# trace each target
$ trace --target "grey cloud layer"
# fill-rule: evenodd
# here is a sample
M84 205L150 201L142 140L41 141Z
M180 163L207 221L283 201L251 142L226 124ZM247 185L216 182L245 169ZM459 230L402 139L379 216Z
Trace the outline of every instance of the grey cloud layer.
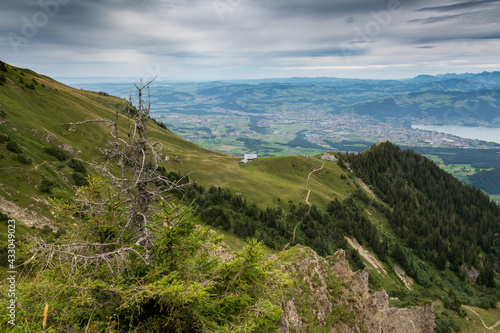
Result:
M4 0L1 11L5 19L0 21L0 44L10 60L29 61L29 54L36 52L48 63L51 57L59 59L67 57L68 63L81 61L84 53L88 62L98 67L113 61L143 68L145 63L166 63L182 72L195 71L199 73L205 70L212 75L219 67L222 72L231 67L236 76L238 68L253 68L263 76L274 70L277 75L286 75L287 68L367 67L390 63L403 64L423 60L429 61L433 55L441 61L453 58L453 48L447 45L454 40L489 41L495 44L500 37L500 31L497 19L500 13L500 0L460 1L337 0L148 0L144 1L118 0L65 0L66 4L59 6L58 13L25 45L20 49L23 54L14 54L6 37L10 31L22 37L23 18L31 20L34 14L42 10L39 3L59 0ZM397 3L399 11L391 13L387 12L391 4ZM418 50L419 54L409 54L407 59L394 56ZM483 49L481 45L473 59L477 62ZM346 46L351 60L346 61ZM497 46L483 44L490 50ZM483 62L491 62L489 57Z

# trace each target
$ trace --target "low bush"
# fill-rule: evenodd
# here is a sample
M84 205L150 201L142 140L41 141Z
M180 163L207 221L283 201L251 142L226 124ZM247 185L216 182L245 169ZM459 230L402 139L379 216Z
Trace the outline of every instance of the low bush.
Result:
M436 325L434 332L435 333L456 333L461 332L461 328L459 324L455 319L455 318L448 314L444 312L435 312L435 317L436 317L435 321Z
M54 157L60 161L65 161L69 159L69 155L67 152L60 148L56 147L45 147L44 150L45 152Z
M41 192L51 194L52 192L52 188L57 184L54 181L44 178L42 180L39 188Z
M89 185L88 181L86 178L86 177L79 173L75 172L72 175L72 177L74 181L76 186L85 186Z
M0 134L0 143L4 143L10 141L10 137L6 134Z
M17 154L21 153L22 152L19 146L15 141L11 139L11 140L8 141L6 147L8 150L13 152Z
M23 154L19 154L18 156L17 154L17 161L24 165L31 165L32 163L32 159Z
M84 164L81 160L77 160L73 158L71 158L67 163L67 165L71 168L75 170L75 172L79 172L83 173L86 172L86 169Z

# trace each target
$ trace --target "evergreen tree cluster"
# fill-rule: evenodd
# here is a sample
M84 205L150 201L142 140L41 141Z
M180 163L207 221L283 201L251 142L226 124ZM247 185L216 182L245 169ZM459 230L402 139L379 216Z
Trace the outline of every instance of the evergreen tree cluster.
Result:
M490 194L500 194L500 166L491 170L479 172L474 174L470 176L470 183L475 186L482 189Z
M308 246L322 256L332 255L339 249L349 249L345 236L353 237L371 247L381 258L385 258L388 252L388 241L386 237L381 235L376 228L366 216L360 202L376 205L363 191L359 190L343 201L335 200L330 202L326 212L313 205L310 207L305 204L297 204L290 202L287 210L277 207L268 207L263 209L254 204L248 204L240 194L232 195L229 190L213 186L208 189L194 183L179 195L189 202L193 202L196 210L202 221L214 227L218 227L231 232L243 238L250 237L263 241L265 245L273 249L282 250L288 243L290 247L296 244ZM347 257L355 269L363 268L364 266L356 250L347 250ZM168 177L175 181L182 179L179 174L169 173ZM188 178L184 176L183 181L189 182ZM296 238L293 240L294 229Z
M3 72L7 72L7 70L6 66L4 62L0 61L0 85L1 85L6 82L6 77L3 73Z
M362 153L344 156L356 174L372 185L376 194L394 209L385 211L389 222L399 237L423 259L433 262L438 268L443 268L448 264L457 272L464 263L480 270L482 276L478 283L494 288L496 286L494 268L498 269L500 254L500 207L481 191L471 186L466 186L424 157L410 150L403 151L395 145L388 142L379 144Z

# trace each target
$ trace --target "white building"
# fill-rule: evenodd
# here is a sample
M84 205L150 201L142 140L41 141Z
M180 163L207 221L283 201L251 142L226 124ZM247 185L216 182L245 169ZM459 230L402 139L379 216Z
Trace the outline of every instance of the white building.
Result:
M257 158L257 154L244 154L244 158L238 163L243 164L245 164L250 161L258 159Z

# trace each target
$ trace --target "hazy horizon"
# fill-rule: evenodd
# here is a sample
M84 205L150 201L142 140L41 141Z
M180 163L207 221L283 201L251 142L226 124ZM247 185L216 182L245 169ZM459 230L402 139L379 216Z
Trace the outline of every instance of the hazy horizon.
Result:
M356 77L352 78L328 76L304 76L300 77L296 76L288 77L264 77L251 79L247 78L225 79L214 80L208 79L201 79L197 80L161 78L155 78L160 82L180 82L178 83L187 82L214 82L218 81L222 82L253 81L267 81L271 82L275 80L308 79L312 80L317 79L323 79L370 80L376 81L377 80L410 80L422 75L431 75L423 73L416 76L397 79L398 78L378 79L364 79ZM92 76L74 77L69 76L67 77L61 76L52 78L66 84L76 84L113 83L127 83L132 81L134 82L141 79L144 81L153 79L155 76L135 77L96 77ZM465 75L469 74L474 75L484 73L499 73L499 71L483 71L474 73L469 72L459 73L441 73L430 76L436 77L450 75Z
M271 2L262 0L148 0L139 2L130 0L87 1L61 0L25 0L2 3L3 19L0 23L0 44L2 48L2 60L20 67L26 67L52 77L158 77L162 79L193 81L302 77L327 77L373 79L402 79L424 74L457 73L499 70L500 32L497 19L500 13L499 0L458 1L454 0L379 0L367 2L360 0L275 0Z

